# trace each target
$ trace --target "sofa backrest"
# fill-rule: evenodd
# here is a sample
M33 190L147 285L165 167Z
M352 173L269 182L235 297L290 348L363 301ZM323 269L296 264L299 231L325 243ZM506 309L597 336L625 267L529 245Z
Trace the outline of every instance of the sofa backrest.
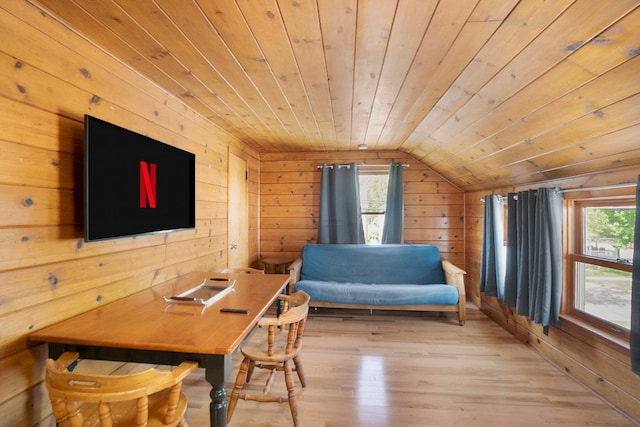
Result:
M408 244L363 245L357 244L322 244L316 245L310 244L303 247L302 256L301 280L315 280L340 282L389 284L445 284L439 251L437 247L430 245Z

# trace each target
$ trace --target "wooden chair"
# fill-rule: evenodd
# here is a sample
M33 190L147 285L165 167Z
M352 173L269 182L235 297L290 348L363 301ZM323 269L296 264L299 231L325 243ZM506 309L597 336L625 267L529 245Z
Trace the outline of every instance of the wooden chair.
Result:
M121 426L157 426L188 427L184 418L187 402L185 396L180 392L183 379L198 367L197 362L186 361L171 371L167 370L152 369L128 375L109 375L69 372L67 368L78 360L78 353L66 352L56 360L46 359L46 382L54 414L58 427L98 426L102 427Z
M238 268L225 268L221 271L222 273L239 274L265 274L265 271L263 270L247 267L240 267Z
M281 403L288 402L293 420L294 426L298 426L296 395L293 376L295 370L303 388L307 386L300 357L302 346L302 338L308 313L309 295L301 290L291 295L279 295L278 299L287 303L287 310L276 318L265 317L260 320L258 325L263 327L262 331L266 330L266 334L256 331L250 341L240 348L244 358L241 363L234 387L229 400L227 416L227 423L231 420L238 398L262 402L274 402ZM261 395L240 394L245 384L250 381L254 368L266 369L271 371ZM288 397L273 396L269 394L276 371L283 371ZM283 329L280 333L279 327Z

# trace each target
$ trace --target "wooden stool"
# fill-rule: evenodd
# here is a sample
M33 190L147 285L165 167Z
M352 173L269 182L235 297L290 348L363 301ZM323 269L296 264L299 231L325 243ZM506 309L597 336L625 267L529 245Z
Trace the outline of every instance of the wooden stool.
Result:
M265 267L265 272L268 274L275 274L280 272L282 274L286 274L288 265L291 264L292 260L284 258L266 258L262 260Z

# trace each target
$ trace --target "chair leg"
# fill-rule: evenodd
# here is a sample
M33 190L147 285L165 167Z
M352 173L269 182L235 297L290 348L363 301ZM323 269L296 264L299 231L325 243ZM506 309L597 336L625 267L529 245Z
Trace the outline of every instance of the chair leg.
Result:
M251 360L249 361L248 362L248 369L247 374L246 381L248 384L251 380L254 370L255 366L255 362Z
M300 357L301 356L296 356L293 360L295 365L295 369L297 373L299 379L303 388L306 387L306 381L304 373L304 371Z
M296 393L294 381L293 376L293 369L291 360L287 360L284 364L284 370L286 386L288 391L288 400L293 421L295 427L299 426L297 417L298 413L297 408Z
M228 403L227 414L227 424L231 419L240 393L246 381L249 362L248 358L244 358L239 368L239 369L235 384Z

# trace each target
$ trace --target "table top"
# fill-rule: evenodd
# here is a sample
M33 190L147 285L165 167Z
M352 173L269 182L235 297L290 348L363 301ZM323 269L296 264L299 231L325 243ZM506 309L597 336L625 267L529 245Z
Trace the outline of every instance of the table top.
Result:
M124 298L42 329L30 335L31 341L106 347L202 354L231 354L249 333L288 283L289 276L277 275L233 274L194 272ZM234 290L209 306L165 302L163 296L175 296L213 277L236 279ZM249 309L249 314L219 312L222 307Z

